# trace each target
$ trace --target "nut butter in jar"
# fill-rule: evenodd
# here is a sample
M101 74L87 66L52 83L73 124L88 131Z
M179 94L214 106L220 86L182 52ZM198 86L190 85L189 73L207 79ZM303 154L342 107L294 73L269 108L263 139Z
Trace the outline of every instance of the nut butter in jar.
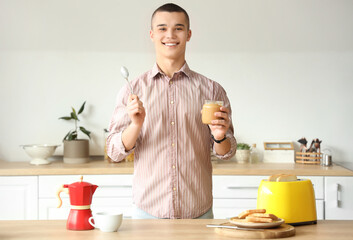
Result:
M220 119L213 114L216 112L220 112L220 107L223 106L223 101L219 101L205 100L205 104L203 105L202 112L202 122L205 124L212 124L210 123L212 122L210 121Z

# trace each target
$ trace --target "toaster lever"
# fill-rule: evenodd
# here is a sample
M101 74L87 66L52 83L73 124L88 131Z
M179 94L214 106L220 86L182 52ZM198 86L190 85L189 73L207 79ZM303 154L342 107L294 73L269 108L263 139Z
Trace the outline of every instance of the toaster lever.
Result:
M251 189L249 188L254 189L258 189L258 186L227 186L227 189Z

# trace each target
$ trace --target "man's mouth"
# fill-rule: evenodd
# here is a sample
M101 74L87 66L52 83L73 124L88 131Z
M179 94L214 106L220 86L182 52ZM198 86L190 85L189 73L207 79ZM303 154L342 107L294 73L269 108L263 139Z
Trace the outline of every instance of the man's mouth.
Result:
M168 46L175 46L179 44L180 43L164 43L162 42L163 45Z

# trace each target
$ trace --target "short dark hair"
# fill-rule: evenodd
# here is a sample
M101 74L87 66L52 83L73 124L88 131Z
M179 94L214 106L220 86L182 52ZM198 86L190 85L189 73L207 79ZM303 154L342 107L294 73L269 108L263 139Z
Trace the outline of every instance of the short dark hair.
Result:
M188 13L181 7L173 3L168 3L161 6L154 11L151 18L151 29L152 27L152 22L153 18L157 12L180 12L184 13L185 17L186 17L187 25L187 29L191 28L190 27L190 22Z

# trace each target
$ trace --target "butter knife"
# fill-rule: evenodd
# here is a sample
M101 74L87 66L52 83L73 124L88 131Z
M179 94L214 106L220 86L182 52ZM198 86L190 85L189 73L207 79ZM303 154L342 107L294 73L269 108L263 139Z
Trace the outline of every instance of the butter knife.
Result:
M243 228L235 226L221 225L213 224L209 224L205 226L207 227L214 228L218 227L216 228L226 228L233 229L244 230L251 231L258 230L262 230L264 229L250 228Z

